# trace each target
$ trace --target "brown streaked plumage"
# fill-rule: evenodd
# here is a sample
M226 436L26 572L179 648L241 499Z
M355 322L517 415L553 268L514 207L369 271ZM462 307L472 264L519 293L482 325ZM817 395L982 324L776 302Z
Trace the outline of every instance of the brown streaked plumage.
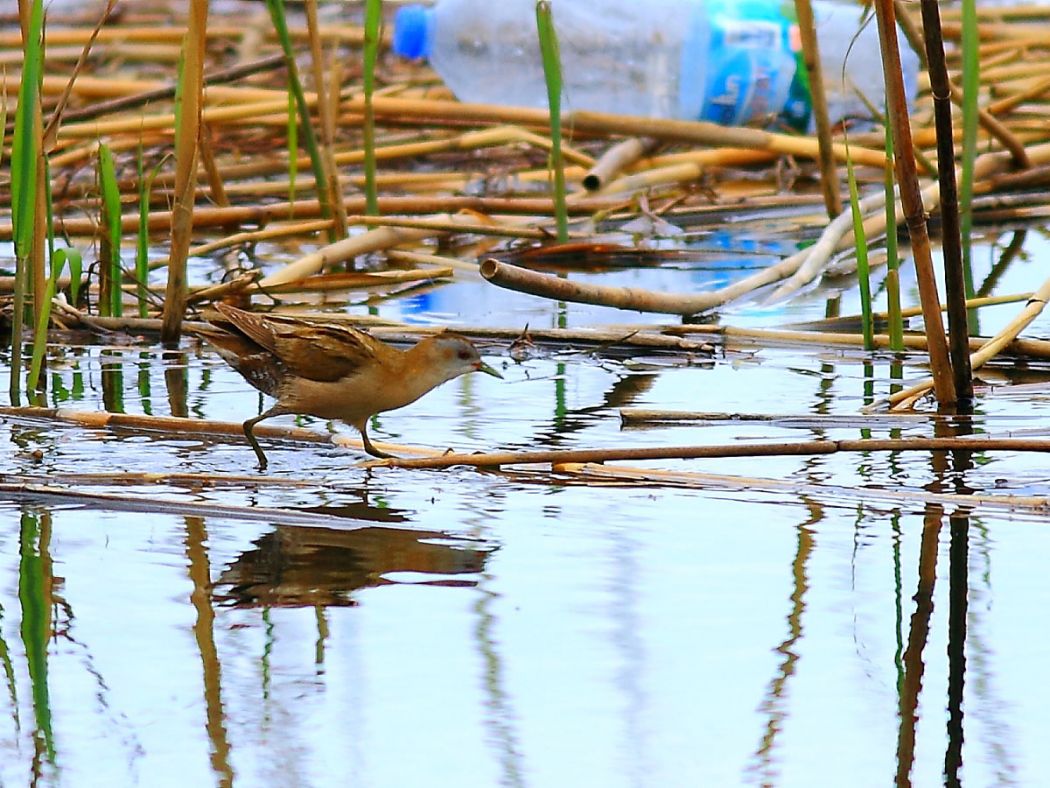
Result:
M502 378L499 372L482 362L475 346L464 336L448 332L425 338L407 350L401 351L356 328L283 316L257 314L219 303L214 306L222 318L209 320L216 329L199 332L218 350L219 354L254 387L276 399L276 404L265 412L244 422L244 432L264 470L268 462L252 430L262 420L278 415L299 414L346 421L361 433L364 450L375 457L390 457L372 446L367 434L367 421L372 415L406 406L441 384L460 375L478 370Z

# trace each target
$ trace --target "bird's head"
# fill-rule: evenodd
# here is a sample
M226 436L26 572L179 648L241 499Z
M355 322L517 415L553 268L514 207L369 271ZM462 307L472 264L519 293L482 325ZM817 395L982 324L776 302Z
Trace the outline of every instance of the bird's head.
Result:
M442 380L448 380L475 371L483 372L501 379L501 374L482 360L477 349L468 338L449 332L444 332L426 340L426 353L441 372Z

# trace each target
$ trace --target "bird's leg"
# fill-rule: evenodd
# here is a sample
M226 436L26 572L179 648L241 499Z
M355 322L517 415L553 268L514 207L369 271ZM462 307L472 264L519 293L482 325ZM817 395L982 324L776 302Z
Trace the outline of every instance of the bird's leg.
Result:
M363 423L358 427L362 438L363 449L370 455L382 459L397 459L396 456L382 451L375 447L371 442L367 434L367 423Z
M255 425L264 420L271 417L284 414L287 412L277 404L275 406L261 414L251 419L246 420L243 424L243 430L259 461L259 470L266 470L268 463L265 455L253 433L253 429Z

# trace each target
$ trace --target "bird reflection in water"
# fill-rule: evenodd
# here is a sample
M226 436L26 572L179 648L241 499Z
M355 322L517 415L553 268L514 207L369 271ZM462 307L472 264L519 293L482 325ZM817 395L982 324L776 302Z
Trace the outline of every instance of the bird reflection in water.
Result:
M399 583L390 575L407 572L433 576L433 580L412 581L416 584L474 586L492 546L441 532L371 526L349 530L318 527L281 525L255 541L254 548L245 552L221 573L215 584L215 601L239 607L349 606L355 604L351 596L353 590Z

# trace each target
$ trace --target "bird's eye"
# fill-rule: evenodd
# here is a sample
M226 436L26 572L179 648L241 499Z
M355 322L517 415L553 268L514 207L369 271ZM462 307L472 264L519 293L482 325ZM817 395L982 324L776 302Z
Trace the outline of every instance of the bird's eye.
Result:
M458 353L458 358L465 361L470 359L470 353L465 350L460 350Z

